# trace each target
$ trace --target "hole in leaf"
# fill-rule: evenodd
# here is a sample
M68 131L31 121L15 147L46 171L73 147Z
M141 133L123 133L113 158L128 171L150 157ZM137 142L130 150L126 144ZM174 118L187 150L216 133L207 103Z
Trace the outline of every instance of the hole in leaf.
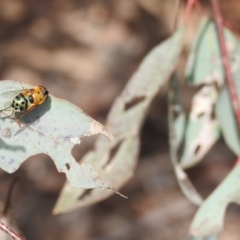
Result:
M136 97L129 102L125 103L124 110L126 111L138 104L144 100L145 100L145 96L140 96L142 97Z
M224 220L229 221L230 221L231 218L232 220L232 216L239 214L240 210L240 208L238 204L236 203L230 202L233 201L233 197L231 198L230 196L229 199L225 202L230 203L225 205L228 205L226 211L224 219L225 218ZM222 215L218 214L218 218L221 218L221 216Z
M197 118L202 118L200 117L204 116L205 113L204 112L200 112L197 116Z
M210 117L212 119L216 119L215 112L216 111L212 111Z
M175 121L177 117L178 118L180 114L180 113L179 109L175 108L173 108L173 114Z
M92 189L85 189L85 190L81 196L79 196L78 200L82 200L86 198L92 194L90 193L94 190Z
M199 153L201 146L202 145L197 145L197 146L194 152L196 155Z
M68 171L69 169L70 171L70 165L71 164L67 163L65 165Z
M86 138L84 138L84 141L81 141L81 144L78 144L74 145L74 146L71 152L73 157L77 160L81 159L86 153L93 149L94 144L97 138L97 135L92 135L94 136L89 136Z
M110 152L109 157L109 158L106 162L102 167L104 169L110 164L112 160L115 156L119 149L123 141L121 141L113 147Z

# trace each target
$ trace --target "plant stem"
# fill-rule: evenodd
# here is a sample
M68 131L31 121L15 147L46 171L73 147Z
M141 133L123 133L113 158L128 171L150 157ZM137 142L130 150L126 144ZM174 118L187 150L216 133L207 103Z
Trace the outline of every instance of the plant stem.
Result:
M223 21L221 13L219 6L218 0L211 0L211 2L213 9L214 18L216 23L217 29L222 58L223 66L225 71L227 82L228 89L231 99L233 109L237 120L238 128L239 130L240 128L240 107L237 94L232 72L231 69L230 62L226 46L226 44L223 31Z
M8 227L2 222L0 222L0 229L5 232L10 236L13 238L11 239L18 240L23 240L23 238L22 238L16 234L13 230Z
M190 15L192 11L192 9L195 3L195 0L188 0L186 9L185 14L185 23L187 24L190 18Z

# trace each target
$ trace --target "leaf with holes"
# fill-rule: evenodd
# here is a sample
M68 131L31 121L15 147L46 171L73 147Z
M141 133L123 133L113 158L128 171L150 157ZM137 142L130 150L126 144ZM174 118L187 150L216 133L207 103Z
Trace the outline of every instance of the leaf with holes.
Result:
M212 146L218 139L220 135L219 127L217 122L214 118L213 120L212 117L213 108L217 99L217 91L214 86L206 85L194 96L193 100L192 107L186 131L185 144L183 155L181 159L181 163L182 167L186 168L196 164L198 162L199 162Z
M8 112L1 112L0 135L0 167L10 173L16 171L23 162L29 157L40 153L44 153L50 156L54 161L58 171L66 174L71 186L86 188L93 188L97 187L106 188L111 187L98 178L98 176L91 165L85 162L81 164L77 163L71 154L71 150L75 144L80 143L80 138L100 133L112 140L112 135L99 123L84 113L76 106L65 100L50 95L46 102L35 109L26 114L18 120L13 120L5 116ZM21 86L19 82L7 80L0 82L0 95L4 92L16 90L21 90ZM2 110L6 101L5 97L0 97L0 107ZM33 86L23 83L24 88L30 88Z
M170 148L170 154L172 163L177 180L180 187L182 191L188 199L196 205L200 205L202 202L202 198L192 184L187 175L182 168L178 160L178 150L182 139L184 135L185 123L185 114L182 107L180 100L180 96L178 84L178 80L175 73L171 80L171 84L169 84L169 94L168 103L169 107L168 114L169 135L170 141L169 140ZM178 117L174 117L175 114Z
M195 85L217 82L217 84L221 86L223 84L225 75L222 64L221 55L217 33L216 27L214 22L208 18L203 18L195 42L192 47L189 57L185 73L186 76L189 80L189 82ZM235 61L239 62L239 55L235 53L238 46L238 41L231 31L226 28L225 27L224 32L227 45L227 49L229 53L233 68L236 66Z
M161 87L167 80L171 74L182 47L183 31L181 27L173 36L153 49L147 56L121 94L114 103L108 117L107 126L110 131L114 134L115 138L113 142L107 142L105 139L99 138L95 146L95 150L86 155L82 160L90 162L105 181L110 181L115 187L119 188L132 177L134 169L136 165L139 148L139 131L150 104L154 97L158 92ZM71 189L66 183L55 208L55 212L61 212L81 206L84 206L101 200L112 194L104 190L104 194L96 189L85 195L83 190Z
M197 237L203 237L208 236L212 234L217 233L223 228L224 217L226 209L229 203L236 203L240 204L239 183L238 185L240 173L240 165L238 164L217 188L205 201L199 209L196 214L190 228L190 234Z

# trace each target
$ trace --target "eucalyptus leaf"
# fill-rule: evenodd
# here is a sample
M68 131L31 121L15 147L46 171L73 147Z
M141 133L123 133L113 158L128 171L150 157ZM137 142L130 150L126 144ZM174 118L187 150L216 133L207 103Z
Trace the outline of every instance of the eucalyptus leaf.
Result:
M182 110L176 119L175 118L174 125L175 135L177 143L176 142L177 147L178 149L184 137L185 129L186 120L186 116L184 112Z
M229 203L236 203L240 204L239 180L240 170L240 166L238 163L234 168L219 186L215 190L204 202L197 212L191 225L190 230L190 234L197 237L206 237L213 234L218 233L222 230L224 221L225 212L227 207Z
M170 154L172 163L177 180L180 187L185 196L193 203L199 206L203 201L200 195L197 191L184 171L181 166L178 159L178 152L179 146L184 135L185 125L185 114L182 107L180 100L180 96L178 84L178 80L175 73L173 76L169 85L169 99L168 97L169 102L168 113L169 135L170 137L169 141L170 147ZM177 112L178 116L175 120L174 117Z
M216 82L220 86L223 84L225 76L221 58L221 54L217 32L216 26L213 20L208 18L204 17L201 22L197 36L195 41L191 48L185 74L191 84L196 85L207 83L211 83ZM229 53L230 58L233 62L233 66L236 58L236 50L238 47L238 40L231 31L224 27L224 34L226 41L227 49Z
M204 85L195 95L193 99L192 106L186 130L185 143L183 155L181 159L181 165L185 168L189 167L198 163L220 137L220 132L218 122L212 118L212 112L213 114L215 104L217 100L217 91L214 85Z
M240 148L239 131L235 118L235 116L232 105L232 101L230 99L229 92L226 85L225 85L220 92L218 100L215 109L217 118L221 127L222 133L225 141L229 148L238 156L239 156L240 152ZM232 70L234 78L234 82L235 84L238 97L238 100L240 100L240 84L239 80L240 76L240 46L238 43L238 47L235 54L236 54L235 63L233 68L232 66Z
M18 119L12 119L8 117L9 112L5 111L1 112L0 127L0 167L7 172L12 173L18 169L21 164L29 157L40 153L44 153L50 156L53 160L58 171L65 173L71 186L75 187L90 188L100 187L101 188L111 188L108 184L103 182L98 176L91 165L87 163L80 164L76 162L71 153L73 146L80 143L82 137L101 133L111 140L113 138L112 134L105 129L102 125L87 115L80 109L76 106L65 100L57 98L50 94L46 102L26 114ZM22 86L16 81L6 80L0 82L0 95L5 92L19 90L23 87L27 89L32 88L30 84L22 83ZM6 98L0 97L0 108L3 109L6 102Z
M228 91L226 87L224 87L220 94L218 101L216 105L216 114L217 118L219 121L224 139L229 148L238 156L239 156L240 152L240 144L238 132L238 127L235 119L235 115L233 111L231 103L229 99L229 96Z
M133 175L134 169L136 165L139 148L139 134L141 126L150 104L160 89L168 79L173 70L179 55L182 49L182 44L184 29L180 27L172 37L163 42L154 48L145 58L137 71L133 76L123 91L114 103L109 114L106 126L113 134L115 138L113 142L107 142L104 138L99 138L95 146L94 150L83 157L82 161L91 163L100 175L102 179L112 184L118 189L126 183ZM66 183L55 207L54 212L57 213L70 210L78 207L87 205L104 199L111 195L111 191L106 191L92 190L89 194L84 194L86 190L80 189L70 189L69 184Z

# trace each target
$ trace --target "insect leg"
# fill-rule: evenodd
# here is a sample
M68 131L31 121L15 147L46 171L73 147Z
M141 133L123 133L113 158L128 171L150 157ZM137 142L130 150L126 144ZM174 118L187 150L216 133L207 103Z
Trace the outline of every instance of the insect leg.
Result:
M6 115L0 119L2 119L9 118L13 116L15 112L15 110L13 109L8 109L11 107L6 108L1 110L0 111L0 112L7 111L12 111L10 115Z
M25 88L23 86L21 81L18 81L20 84L23 90L25 90Z

